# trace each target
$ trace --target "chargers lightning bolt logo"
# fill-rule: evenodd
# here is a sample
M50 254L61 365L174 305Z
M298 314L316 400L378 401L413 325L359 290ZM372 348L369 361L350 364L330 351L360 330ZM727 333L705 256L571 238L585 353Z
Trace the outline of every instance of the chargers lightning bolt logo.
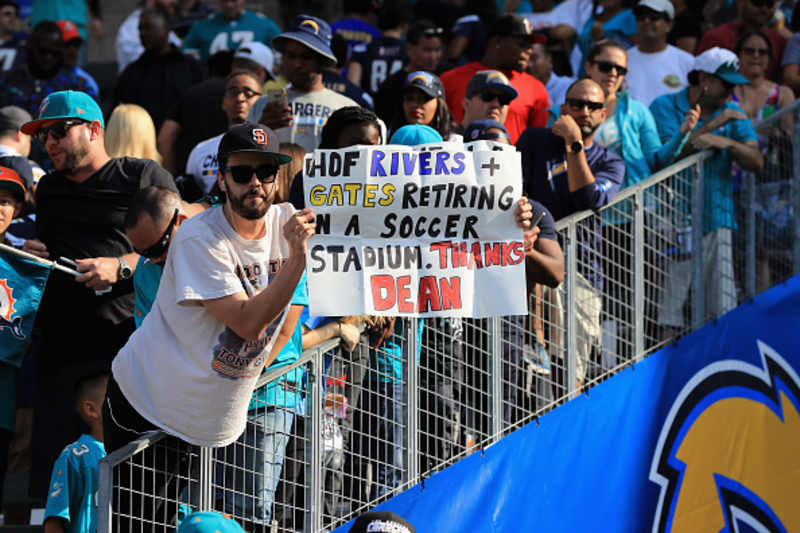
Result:
M781 532L800 531L800 507L797 502L800 486L800 379L790 364L768 345L758 340L761 367L743 361L725 360L711 364L696 374L685 386L673 404L659 438L651 466L650 479L661 487L652 531L745 532Z
M13 288L9 287L7 279L0 279L0 330L4 328L9 328L14 336L19 339L24 339L25 335L22 332L22 316L13 317L16 312L14 305L17 301L12 296Z

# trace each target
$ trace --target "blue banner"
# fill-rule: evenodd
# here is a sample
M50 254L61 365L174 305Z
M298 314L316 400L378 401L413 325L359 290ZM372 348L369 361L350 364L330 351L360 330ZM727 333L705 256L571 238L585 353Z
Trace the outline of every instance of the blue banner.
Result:
M493 532L530 531L583 531L634 532L696 531L701 532L800 531L800 372L800 349L794 336L800 320L800 279L795 278L749 301L735 310L592 389L480 453L476 453L378 507L404 516L422 533L468 531ZM349 524L335 531L347 532Z
M0 247L0 361L16 366L20 365L30 339L30 335L47 279L51 270L49 266L17 256Z

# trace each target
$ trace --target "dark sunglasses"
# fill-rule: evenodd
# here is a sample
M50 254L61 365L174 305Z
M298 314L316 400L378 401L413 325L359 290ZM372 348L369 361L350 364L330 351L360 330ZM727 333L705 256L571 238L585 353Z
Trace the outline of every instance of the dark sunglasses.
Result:
M62 56L62 50L53 49L42 47L37 47L36 49L39 55L45 56L49 56L57 58Z
M246 165L239 165L225 168L222 172L230 172L234 182L238 184L248 184L251 180L254 173L261 184L266 184L271 183L275 181L279 167L271 164L264 164L257 167Z
M577 112L582 111L584 107L587 107L590 112L596 112L605 107L605 104L602 102L595 102L572 98L567 98L565 102L572 110Z
M248 88L241 88L231 87L225 89L225 97L236 98L242 93L246 99L250 99L256 96L260 96L263 94L252 90Z
M769 56L769 48L744 47L740 50L743 54L755 56Z
M442 28L430 28L422 31L422 35L429 37L434 36L438 36L444 33Z
M758 7L770 7L770 8L774 5L775 1L776 0L750 0L750 2L753 6Z
M635 17L637 21L643 21L648 19L654 22L662 20L667 20L668 18L666 13L651 11L639 11L634 13Z
M624 76L628 71L627 67L620 66L608 61L591 61L591 63L597 65L600 72L605 73L609 73L612 69L616 69L617 75Z
M165 232L156 244L140 252L140 255L148 259L154 259L162 256L168 249L174 227L177 221L179 213L179 209L176 208L170 223Z
M42 127L35 133L35 137L40 143L45 144L50 133L57 140L64 138L70 128L76 125L85 124L87 121L79 120L69 120L54 124L48 127Z
M479 93L478 95L483 102L489 103L497 99L499 104L502 106L509 105L512 100L511 96L507 94L503 93L496 93L489 91Z

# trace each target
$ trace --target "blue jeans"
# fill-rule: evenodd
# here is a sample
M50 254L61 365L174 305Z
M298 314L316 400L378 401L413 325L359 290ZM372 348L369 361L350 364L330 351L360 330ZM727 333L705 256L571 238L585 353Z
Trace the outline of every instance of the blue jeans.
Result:
M285 448L289 438L294 416L292 412L279 408L260 408L249 410L246 429L236 442L217 451L216 486L217 509L238 517L243 517L254 522L269 521L271 517L275 491L279 480L284 458Z

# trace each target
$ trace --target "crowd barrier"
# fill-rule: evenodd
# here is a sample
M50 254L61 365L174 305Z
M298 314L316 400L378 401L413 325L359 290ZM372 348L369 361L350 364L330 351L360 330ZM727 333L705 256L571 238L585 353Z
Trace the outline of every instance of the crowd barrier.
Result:
M193 448L157 431L111 454L101 462L98 531L173 531L184 515L193 510L218 510L231 514L251 532L329 531L386 499L469 454L479 452L512 431L638 361L800 270L800 228L793 215L800 212L800 136L794 131L798 102L756 125L766 164L759 174L736 172L732 196L715 192L709 152L695 154L620 192L614 202L599 212L583 212L557 223L567 273L560 288L537 287L531 295L528 316L485 319L397 319L393 336L376 351L365 336L352 352L343 351L333 339L305 352L295 364L263 373L254 396L244 436L225 449ZM602 235L602 254L595 254L585 243L594 235Z

